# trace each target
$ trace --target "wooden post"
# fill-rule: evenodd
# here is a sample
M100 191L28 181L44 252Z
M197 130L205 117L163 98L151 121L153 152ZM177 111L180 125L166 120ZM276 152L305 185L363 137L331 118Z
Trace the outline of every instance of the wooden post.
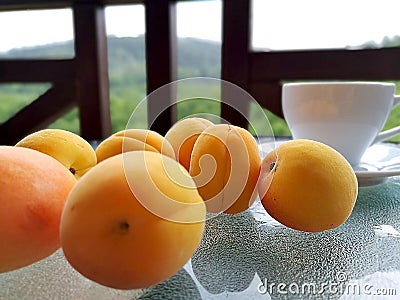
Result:
M75 37L76 91L76 97L79 108L81 132L82 137L91 140L97 140L105 138L111 134L111 126L109 98L108 64L107 51L107 39L106 35L104 7L98 4L74 2L73 9Z
M250 38L250 26L251 22L250 13L250 0L223 0L223 25L221 78L234 84L248 91L249 74L248 57ZM242 101L230 93L230 89L225 89L223 84L221 91L221 98L223 102L221 108L221 117L231 123L242 127L247 128L248 122L246 119L249 109L249 103Z
M177 66L176 52L177 44L176 21L176 5L175 1L165 0L145 0L146 34L147 90L148 96L148 119L150 128L162 134L164 134L176 120L176 106L174 105L176 97L176 92L172 86L164 87L161 95L150 94L159 88L176 80Z

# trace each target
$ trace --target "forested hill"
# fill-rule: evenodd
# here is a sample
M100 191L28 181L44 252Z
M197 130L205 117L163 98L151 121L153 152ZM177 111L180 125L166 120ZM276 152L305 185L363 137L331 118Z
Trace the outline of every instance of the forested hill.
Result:
M219 77L220 73L220 43L211 41L192 38L178 38L178 77L199 76ZM137 77L135 82L144 82L145 78L145 47L144 36L134 37L125 37L119 38L111 35L108 39L108 46L109 66L111 83L118 78L122 78L129 72L131 76ZM41 46L29 47L11 50L5 53L0 53L0 57L5 58L69 58L73 57L73 45L72 41L50 44ZM163 49L158 50L163 51Z

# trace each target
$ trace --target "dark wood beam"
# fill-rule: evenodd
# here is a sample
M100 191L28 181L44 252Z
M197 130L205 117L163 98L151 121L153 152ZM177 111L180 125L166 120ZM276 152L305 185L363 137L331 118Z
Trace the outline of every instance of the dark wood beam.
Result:
M85 4L108 5L112 5L135 4L140 4L144 2L144 0L16 0L0 0L0 11L9 11L31 9L53 9L71 7L75 4Z
M100 140L108 137L111 133L111 122L110 113L109 90L107 49L107 40L106 36L104 6L91 4L75 4L73 8L75 39L75 49L76 75L75 79L76 93L76 98L79 109L81 132L82 137L88 140Z
M27 106L26 106L9 119L0 125L0 145L13 145L21 139L30 133L48 126L60 117L74 106L74 90L72 86L68 84L56 84Z
M228 0L223 0L223 26L222 30L223 34L222 43L222 47L221 78L242 88L248 91L248 54L250 35L250 26L251 22L250 15L250 1L246 0L238 0L234 1ZM246 128L248 123L246 117L248 116L249 104L247 101L242 101L236 97L231 88L225 89L226 85L222 85L221 94L222 101L221 110L221 117L225 119L230 123Z
M159 88L176 80L177 76L177 71L176 67L177 63L177 43L176 20L176 5L175 1L165 0L146 0L145 5L146 33L146 61L148 105L148 122L151 129L156 131L164 135L167 131L176 120L176 107L174 104L176 100L176 92L173 85L163 87L162 93L154 94L153 92Z
M283 118L283 113L281 103L281 99L282 89L281 85L279 81L274 82L260 82L250 83L249 91L256 101L263 107L268 108L269 111L282 118Z
M275 52L262 52L250 54L250 67L251 81L301 80L306 79L312 80L317 79L321 80L326 79L341 79L345 80L349 79L394 80L400 79L400 47L395 48L370 49L358 50L322 50Z
M63 81L72 80L74 77L74 61L71 59L59 60L39 59L35 60L19 59L0 59L0 82L44 82Z
M52 1L46 0L48 1L40 0L17 0L19 1L11 0L0 0L0 11L12 11L16 10L35 9L46 9L63 8L71 5L72 0L56 0Z

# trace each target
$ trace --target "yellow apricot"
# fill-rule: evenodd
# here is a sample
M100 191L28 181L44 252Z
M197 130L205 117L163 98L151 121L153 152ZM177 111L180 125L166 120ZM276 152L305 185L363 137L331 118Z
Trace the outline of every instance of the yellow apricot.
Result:
M159 153L148 151L131 151L111 157L101 162L93 168L82 178L71 192L62 215L60 232L62 248L66 258L75 269L88 278L98 283L112 288L125 289L144 288L167 279L179 271L190 258L200 243L204 231L205 205L197 190L193 180L185 169L175 160Z
M0 146L0 266L0 273L9 271L23 267L45 258L57 250L60 246L59 229L61 214L66 200L70 191L76 182L76 178L59 162L50 156L35 150L22 147Z
M236 126L225 124L208 126L200 135L195 142L191 156L190 167L190 173L194 178L200 194L206 203L207 211L216 213L220 212L231 213L238 213L243 211L250 207L254 201L257 195L256 186L260 169L261 160L258 148L254 137L246 130Z
M37 131L27 136L17 143L15 146L29 148L36 150L51 156L64 165L77 178L79 178L97 163L96 155L94 150L88 142L80 136L70 131L59 129L42 129L44 130Z
M214 124L210 121L206 119L198 117L192 117L183 119L175 123L168 131L164 137L169 141L173 148L177 159L187 170L189 170L190 160L191 154L195 143L198 137L204 129Z
M311 232L317 232L335 228L343 224L350 215L355 204L358 192L357 178L352 168L345 158L337 151L326 145L315 141L301 139L284 142L272 151L263 159L258 190L263 206L270 215L282 224L294 229Z
M99 162L123 152L140 150L151 151L161 153L170 157L175 158L175 154L172 147L164 137L155 131L143 129L127 129L118 132L110 136L99 144L95 151L97 157L97 161Z

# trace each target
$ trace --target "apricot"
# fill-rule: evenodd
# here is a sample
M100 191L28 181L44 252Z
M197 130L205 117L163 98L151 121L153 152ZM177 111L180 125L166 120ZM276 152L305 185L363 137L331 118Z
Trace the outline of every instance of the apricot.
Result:
M80 136L70 131L59 129L46 129L37 131L27 136L17 143L15 146L29 148L36 150L51 156L57 160L73 173L76 178L80 178L86 172L97 163L96 155L92 146L84 139Z
M298 230L312 232L317 232L335 228L343 224L350 215L355 204L358 192L358 185L356 176L351 166L341 154L332 148L322 143L309 140L300 140L285 141L263 159L258 190L262 204L268 213L279 222L288 227Z
M238 213L243 211L250 207L257 196L257 191L256 186L258 179L260 169L261 159L255 139L247 130L236 126L225 124L208 126L200 135L195 142L191 156L190 165L190 173L194 179L198 188L200 194L206 203L207 211L215 213L223 212L228 213Z
M144 129L126 129L116 133L107 138L99 144L95 151L98 163L108 158L124 152L140 150L151 151L161 153L170 157L175 158L175 154L172 147L164 137L155 131Z
M6 272L23 267L45 258L54 252L60 247L59 232L60 219L64 204L70 191L76 182L75 177L60 163L52 157L38 151L27 148L7 146L0 146L0 245L0 272Z
M212 122L206 119L198 117L192 117L183 119L174 124L168 131L165 136L165 137L170 143L174 149L177 160L189 171L190 160L192 151L196 140L203 130L212 125L214 125Z
M74 268L86 277L100 284L117 289L130 289L147 287L165 280L178 272L194 253L201 241L204 229L205 206L190 175L176 160L156 152L148 151L130 151L106 159L90 170L77 184L71 192L63 211L60 230L62 247L65 257ZM152 211L145 207L149 202L153 204Z

